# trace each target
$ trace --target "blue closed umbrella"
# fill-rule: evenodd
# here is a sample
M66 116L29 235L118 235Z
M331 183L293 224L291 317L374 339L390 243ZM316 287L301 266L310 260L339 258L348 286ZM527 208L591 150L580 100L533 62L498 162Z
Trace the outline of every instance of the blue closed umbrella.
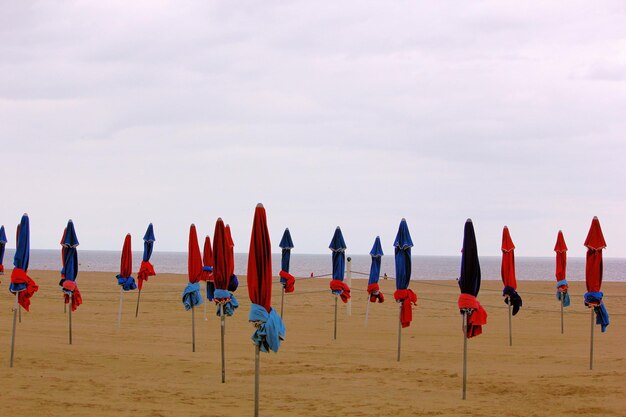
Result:
M76 280L78 272L78 260L77 247L79 244L73 222L70 219L66 227L62 243L64 248L64 266L62 271L63 277L60 283L64 296L64 302L70 304L70 309L68 317L69 325L69 344L72 344L72 311L75 311L82 303L82 296L76 284Z
M333 237L329 246L332 252L332 279L330 283L330 288L335 297L335 302L334 339L336 339L337 331L337 297L341 297L342 301L346 304L350 296L350 288L343 282L344 278L345 262L345 251L347 248L339 225L335 230Z
M292 293L295 289L295 277L289 273L290 259L290 255L291 251L294 247L293 241L289 229L286 228L279 244L282 251L281 260L281 270L279 274L280 281L283 286L281 294L281 306L280 317L283 318L284 304L284 293Z
M463 247L462 252L460 277L458 282L461 292L458 301L458 306L463 317L464 348L463 359L463 391L462 399L466 399L467 363L467 339L471 337L477 336L482 333L482 325L486 324L487 314L476 298L480 289L481 279L481 272L480 268L475 234L473 224L471 219L467 219L464 229Z
M3 262L5 251L5 246L7 242L7 240L4 225L0 226L0 275L4 274L4 267Z
M411 248L413 245L406 220L403 218L400 223L398 231L394 242L396 279L396 289L394 296L397 302L401 304L400 311L398 338L398 351L397 360L400 361L401 332L401 328L409 327L412 320L412 305L416 305L417 301L417 296L412 290L408 288L410 282L412 262L411 261Z
M152 256L154 242L156 241L152 223L150 223L143 238L144 242L144 247L142 260L138 274L138 295L136 307L136 317L138 317L138 313L140 296L144 281L147 281L150 276L155 276L156 274L153 266L150 262L151 254Z
M20 225L18 226L16 250L14 258L14 268L11 275L11 282L9 287L9 291L16 295L16 303L14 307L13 327L10 363L11 368L13 365L15 330L18 308L18 303L27 311L29 311L30 303L30 299L38 289L37 284L27 275L29 262L30 242L30 238L29 219L27 214L24 214L21 219Z
M379 235L377 236L370 252L371 260L371 264L368 282L368 286L367 290L369 295L370 302L384 302L384 297L378 285L380 275L382 255L384 255Z

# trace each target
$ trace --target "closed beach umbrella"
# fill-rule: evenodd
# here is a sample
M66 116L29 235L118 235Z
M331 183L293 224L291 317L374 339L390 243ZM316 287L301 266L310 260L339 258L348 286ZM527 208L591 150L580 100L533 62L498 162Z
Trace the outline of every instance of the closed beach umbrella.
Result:
M118 313L118 329L121 323L121 319L123 300L123 292L134 290L137 288L134 277L132 277L132 260L131 239L131 235L127 234L125 238L121 255L120 272L116 277L120 288L120 301Z
M294 246L290 232L288 228L286 228L279 244L282 252L281 255L281 271L279 272L280 282L282 284L281 299L281 309L280 316L283 317L284 298L284 294L294 292L295 288L295 277L289 273L290 257L291 250Z
M82 296L76 283L78 272L78 257L77 248L79 244L73 222L69 220L63 236L64 258L62 274L62 278L60 283L63 292L65 304L70 304L70 308L68 317L69 339L69 344L72 344L72 312L76 310L82 303Z
M227 274L229 278L228 287L228 291L233 292L237 290L239 284L237 276L234 273L234 243L232 238L231 229L228 223L225 227L225 235L227 250Z
M12 338L10 362L10 366L13 367L15 333L18 305L29 311L31 298L38 289L37 285L27 273L29 264L30 240L29 219L27 214L24 214L21 219L20 225L18 226L16 240L16 249L14 257L14 268L11 275L11 282L9 286L9 291L15 295Z
M155 276L156 274L153 266L150 261L153 250L154 242L156 241L152 223L150 223L143 238L144 242L144 246L142 260L137 276L138 276L138 295L136 309L136 318L138 315L140 296L144 281L147 281L150 276Z
M5 248L7 241L4 225L0 226L0 275L4 275L4 267L3 263L5 251Z
M562 231L559 230L556 243L554 249L556 253L556 266L555 275L557 283L556 284L557 291L556 292L556 298L560 301L561 309L561 333L564 334L564 327L563 308L570 305L570 298L568 292L568 283L566 279L567 253L568 248L567 248Z
M378 284L380 275L381 264L382 256L384 255L379 235L377 236L370 252L371 259L371 263L367 290L368 294L365 318L365 325L367 325L369 310L371 301L373 303L377 302L381 303L384 302L384 296L380 289Z
M201 281L205 281L206 285L206 295L207 301L213 301L215 288L213 280L213 253L211 241L210 236L206 235L204 243L202 257L203 262L202 273L200 279ZM207 320L207 303L204 303L204 319Z
M335 230L333 237L329 246L332 252L332 279L330 283L330 287L331 291L335 296L334 327L334 340L337 336L337 309L338 297L340 297L345 304L350 297L350 289L348 285L343 282L344 278L345 264L345 251L347 248L339 225Z
M502 252L501 276L504 286L503 293L504 301L509 307L509 336L510 346L512 346L512 322L511 315L515 316L518 312L522 305L522 300L517 291L514 251L515 247L513 243L507 226L503 228L502 244L501 248Z
M230 249L226 234L226 229L222 219L218 218L215 228L213 239L213 256L214 260L213 275L215 288L214 297L214 301L217 306L217 314L220 318L222 379L223 384L225 381L225 346L224 342L225 328L225 317L233 315L235 310L238 306L238 302L235 297L229 290L230 275L229 274L229 263L228 258Z
M195 311L194 307L203 303L201 295L199 283L203 268L202 259L198 242L196 228L194 224L190 225L188 248L188 283L183 292L182 296L182 300L185 310L191 310L192 314L192 352L195 352Z
M410 326L412 319L412 305L417 305L417 296L409 287L412 266L411 255L411 248L413 245L406 220L403 218L400 223L399 228L394 243L396 278L396 290L394 293L394 298L400 305L399 323L398 332L398 343L397 360L400 361L401 347L401 329Z
M256 329L252 336L255 347L255 416L259 416L260 351L267 352L272 351L277 352L285 334L285 328L281 318L271 306L272 278L271 247L269 232L267 226L266 212L262 204L258 204L255 210L250 245L248 261L247 278L249 296L252 304L248 320L253 323Z
M603 300L603 293L601 289L603 273L603 267L602 250L607 247L598 218L594 216L591 226L584 244L587 249L585 275L587 292L584 295L584 302L587 307L591 308L591 333L590 356L590 369L593 369L593 339L594 331L593 322L595 312L596 324L601 325L601 331L604 332L609 324L609 316Z
M475 233L472 221L469 219L465 222L459 286L461 291L458 301L458 306L463 318L464 345L463 364L463 394L462 398L466 399L467 363L467 339L481 334L483 325L487 323L487 314L477 299L481 282L481 273L478 255Z

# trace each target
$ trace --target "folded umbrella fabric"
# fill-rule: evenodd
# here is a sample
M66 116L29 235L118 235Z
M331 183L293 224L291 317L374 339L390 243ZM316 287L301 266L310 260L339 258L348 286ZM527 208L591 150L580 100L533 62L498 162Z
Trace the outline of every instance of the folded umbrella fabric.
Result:
M278 352L281 342L285 336L285 327L282 320L275 310L271 307L269 314L263 306L256 304L252 304L249 316L249 322L260 322L251 338L255 344L259 346L262 352L267 352L271 351Z

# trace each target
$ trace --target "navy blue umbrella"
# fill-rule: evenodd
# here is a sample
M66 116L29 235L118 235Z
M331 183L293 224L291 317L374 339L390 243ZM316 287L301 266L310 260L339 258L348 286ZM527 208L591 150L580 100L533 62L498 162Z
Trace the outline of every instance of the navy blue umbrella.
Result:
M5 246L7 242L7 240L4 225L0 226L0 275L4 275L4 267L3 262L5 251Z
M62 243L64 247L64 257L63 278L60 283L64 294L64 302L71 305L68 317L69 325L69 344L72 344L72 311L75 311L82 303L82 296L76 284L76 280L78 272L78 260L77 247L79 243L72 220L69 220L65 231Z
M335 295L335 302L334 339L336 339L337 329L337 297L341 297L342 301L346 304L350 296L350 288L343 282L344 278L345 264L345 251L347 248L340 228L338 225L329 246L332 252L332 279L330 283L331 292Z
M464 229L464 234L459 285L461 292L458 301L458 306L463 317L464 349L463 358L463 392L462 399L466 399L467 363L467 339L478 335L482 333L482 325L486 324L487 314L476 298L480 289L481 277L481 273L475 234L471 219L467 219Z
M154 242L156 241L152 223L150 223L143 238L144 242L144 247L142 260L138 274L138 295L136 309L136 317L138 316L138 312L141 290L142 290L143 282L148 280L148 277L156 275L153 265L149 262L152 254Z
M403 218L400 223L398 231L394 242L395 254L396 284L396 289L394 296L397 302L401 304L400 311L398 338L398 351L397 360L400 361L401 332L401 328L410 326L412 319L412 304L416 306L417 300L417 296L412 290L408 288L410 282L411 272L411 248L413 245L406 220Z
M38 289L37 285L27 274L29 262L30 242L29 218L27 214L24 214L18 227L16 250L14 258L14 268L11 275L11 282L9 287L9 291L16 295L16 302L14 308L13 326L10 364L11 368L13 365L15 330L18 308L18 303L27 311L29 311L30 303L30 299Z
M279 244L282 251L281 262L280 281L283 286L281 294L281 309L280 316L283 317L284 299L284 293L292 293L295 289L295 277L289 273L290 257L291 250L294 246L290 232L288 228L286 228Z
M378 301L380 303L384 302L384 296L379 287L378 283L380 275L381 264L382 256L384 255L379 235L377 236L370 252L371 260L371 264L368 282L367 293L368 291L368 300L365 317L365 325L367 325L370 303Z

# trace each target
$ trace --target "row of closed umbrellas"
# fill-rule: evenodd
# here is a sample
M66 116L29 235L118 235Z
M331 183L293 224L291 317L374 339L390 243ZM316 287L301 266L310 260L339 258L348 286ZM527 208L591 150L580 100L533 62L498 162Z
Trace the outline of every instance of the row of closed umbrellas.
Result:
M192 350L195 348L194 310L203 303L199 281L206 281L207 299L215 302L220 319L222 355L222 382L225 382L224 340L225 318L233 315L239 305L234 294L238 286L238 280L234 272L234 247L229 227L219 218L216 223L212 243L208 235L205 240L203 253L200 252L195 224L190 226L188 265L189 282L183 292L182 300L186 309L192 311ZM259 365L259 351L278 351L285 332L282 320L284 298L281 297L281 309L280 316L271 306L271 246L264 207L260 203L255 210L248 261L247 280L249 295L252 305L248 320L256 326L252 338L256 348L255 415L258 415ZM480 287L481 275L475 234L472 222L468 219L465 225L459 285L461 292L458 305L463 318L464 349L463 400L466 396L467 339L482 334L482 327L487 321L487 313L477 300ZM585 244L587 248L585 305L591 308L592 319L591 326L590 369L593 369L593 318L605 331L609 321L607 312L602 300L602 250L606 247L599 220L594 216ZM417 304L417 296L409 287L411 272L411 248L413 244L406 220L402 218L394 244L396 275L395 299L399 304L398 357L400 361L401 329L410 325L412 318L412 306ZM11 275L10 290L15 296L10 366L13 366L16 315L19 305L28 311L31 299L39 287L27 274L29 257L29 219L25 213L17 229L14 268ZM125 237L121 260L120 272L117 276L120 294L119 326L124 292L138 288L136 315L144 281L156 274L150 260L155 240L153 227L150 223L144 238L144 251L136 286L132 273L131 235ZM65 303L70 305L69 316L69 340L71 345L71 314L83 301L76 282L78 272L77 251L78 241L73 223L70 219L63 233L61 282ZM512 343L511 316L516 315L522 305L515 276L514 246L508 229L505 225L502 242L502 263L503 297L509 308L510 343ZM337 304L339 299L346 303L350 298L350 288L344 281L346 243L338 226L331 241L333 273L330 288L335 298L335 315L334 338L337 338ZM557 295L562 307L569 304L566 276L566 247L563 234L559 231L555 248L557 255L556 265ZM384 297L378 285L382 252L381 240L377 237L371 252L372 261L367 289L371 302L384 302ZM286 229L279 246L282 250L280 280L283 286L282 293L294 291L295 278L289 272L290 251L294 247L290 232ZM4 227L0 227L0 273L4 271L2 264L6 239Z

